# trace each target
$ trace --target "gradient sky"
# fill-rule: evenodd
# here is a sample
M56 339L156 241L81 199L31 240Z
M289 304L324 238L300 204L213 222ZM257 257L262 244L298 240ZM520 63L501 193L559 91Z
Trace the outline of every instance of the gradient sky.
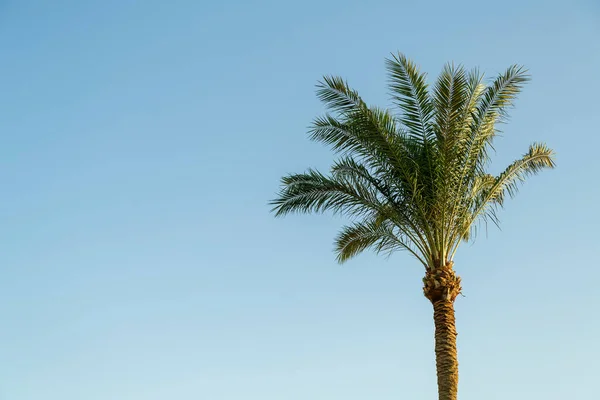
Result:
M492 77L512 63L526 64L533 76L497 143L494 172L525 152L530 142L543 140L557 151L558 168L533 178L501 214L502 231L492 227L458 253L455 266L463 278L464 296L456 300L462 400L596 399L600 349L598 241L600 62L600 5L595 1L414 2L391 1L228 1L3 1L0 7L0 400L291 400L436 399L432 311L421 291L422 267L405 253L386 259L367 253L341 267L335 263L331 241L344 220L327 216L297 216L274 220L266 203L277 191L279 176L311 166L326 169L333 157L326 148L307 139L306 126L323 111L313 92L322 74L340 74L372 104L388 106L384 60L391 52L403 51L434 78L447 60L478 67Z

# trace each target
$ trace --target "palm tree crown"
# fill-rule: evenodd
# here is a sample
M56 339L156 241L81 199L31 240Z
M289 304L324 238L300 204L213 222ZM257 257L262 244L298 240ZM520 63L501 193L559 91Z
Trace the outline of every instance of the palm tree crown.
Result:
M489 164L489 152L499 124L505 120L506 112L529 77L521 66L511 66L489 85L483 84L483 75L476 70L466 71L462 66L446 65L431 89L426 82L426 75L401 53L386 60L391 97L399 112L368 106L345 81L337 77L326 77L318 85L317 95L330 112L315 119L310 129L310 139L326 143L339 155L328 175L312 169L300 174L293 174L283 177L281 189L276 199L271 203L277 216L298 212L315 212L332 211L350 216L353 222L342 229L336 239L337 260L342 263L370 247L377 252L407 251L417 258L428 271L450 264L460 243L472 237L478 220L490 220L497 224L496 211L508 195L512 197L525 177L554 166L554 152L543 143L533 143L522 157L511 164L497 177L485 172Z

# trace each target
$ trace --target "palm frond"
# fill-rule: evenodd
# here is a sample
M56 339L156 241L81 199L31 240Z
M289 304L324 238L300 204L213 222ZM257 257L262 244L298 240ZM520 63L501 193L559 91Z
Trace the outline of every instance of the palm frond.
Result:
M428 87L425 73L420 73L416 65L404 55L399 53L386 61L392 98L396 104L403 112L400 119L404 126L406 126L411 134L423 141L431 140L433 133L431 118L434 110L433 105L429 96Z
M481 98L477 108L477 112L472 129L474 134L481 126L497 120L501 123L506 115L506 111L508 107L512 106L514 101L526 82L530 80L527 70L523 67L518 65L512 65L503 73L498 76L491 85L487 87Z
M554 160L555 156L553 150L543 143L535 143L530 146L529 150L521 159L516 161L510 165L496 178L496 182L490 189L486 199L502 206L507 193L511 197L515 196L518 190L519 184L524 182L528 176L532 176L547 168L555 168L555 162Z
M443 145L450 140L456 140L457 129L463 115L463 110L468 104L465 100L469 94L468 89L467 73L462 66L455 67L454 64L447 64L442 71L439 76L433 91L433 100L435 115L435 131L439 142Z
M330 178L314 170L309 170L305 173L285 176L281 179L282 187L276 199L270 203L276 216L283 216L292 213L318 213L326 211L332 211L336 213L358 216L377 212L382 205L374 192L369 188L359 182L351 182L345 179L336 179Z
M343 263L369 248L373 248L377 254L384 252L390 253L396 250L406 250L413 254L422 264L427 265L420 255L413 250L408 242L403 241L402 238L387 221L378 221L373 219L352 224L343 228L336 238L335 243L335 248L338 262Z
M520 159L509 165L502 173L492 180L489 175L485 175L481 180L482 184L474 189L471 199L472 209L464 224L462 234L469 236L468 230L478 218L483 218L484 221L491 220L494 224L498 225L498 219L496 213L496 206L503 206L506 195L513 197L516 195L519 185L523 183L528 176L534 175L540 172L544 169L555 168L554 151L542 143L534 143L530 147L528 152Z
M344 114L362 107L366 105L357 92L349 87L346 81L339 77L331 76L325 76L322 81L318 82L317 87L317 96L326 106L330 110L338 114Z
M530 78L523 66L513 65L495 79L492 84L475 97L477 102L468 119L471 121L468 133L464 138L462 151L463 155L461 163L462 169L460 179L468 181L478 173L482 173L489 159L489 150L493 145L493 140L497 133L496 124L504 121L507 116L507 108L511 106L524 85ZM477 79L478 73L472 75L472 88L478 88Z

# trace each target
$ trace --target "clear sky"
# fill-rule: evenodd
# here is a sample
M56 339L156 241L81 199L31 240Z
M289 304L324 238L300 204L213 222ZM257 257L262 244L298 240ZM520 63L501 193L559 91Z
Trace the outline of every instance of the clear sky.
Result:
M434 78L447 60L478 67L492 77L512 63L526 64L533 76L497 143L494 172L525 152L530 141L544 140L557 151L558 168L532 179L502 213L502 231L493 228L460 251L455 262L467 297L457 299L461 400L597 399L600 347L598 242L600 62L600 6L597 0L473 2L333 1L9 1L0 1L0 400L234 400L433 399L436 395L432 311L421 291L422 266L403 253L387 259L366 254L339 267L332 252L333 236L344 221L326 215L273 219L267 203L277 191L279 176L311 166L326 169L333 158L329 150L307 139L306 126L323 111L314 94L314 84L324 74L340 74L372 104L389 105L385 84L384 57L402 50Z

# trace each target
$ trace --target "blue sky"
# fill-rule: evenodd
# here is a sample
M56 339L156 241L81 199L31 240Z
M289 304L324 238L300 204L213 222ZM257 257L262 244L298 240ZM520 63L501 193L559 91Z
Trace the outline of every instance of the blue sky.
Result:
M314 96L314 84L324 74L340 74L371 103L386 106L384 57L402 50L434 78L447 60L479 67L491 77L513 63L525 64L533 75L497 144L494 172L526 151L529 142L544 140L558 152L558 169L533 178L501 214L502 230L492 229L461 249L455 262L467 296L456 300L462 399L592 399L597 393L600 323L597 317L599 271L594 260L600 220L598 209L598 118L600 83L600 7L596 1L415 2L224 1L117 1L0 1L0 325L0 400L128 400L191 399L232 400L433 399L436 395L431 306L421 294L421 266L404 253L385 259L367 253L341 267L335 263L331 240L344 221L326 215L272 219L266 202L274 196L281 175L310 167L326 169L333 158L327 149L306 139L306 127L323 109Z

